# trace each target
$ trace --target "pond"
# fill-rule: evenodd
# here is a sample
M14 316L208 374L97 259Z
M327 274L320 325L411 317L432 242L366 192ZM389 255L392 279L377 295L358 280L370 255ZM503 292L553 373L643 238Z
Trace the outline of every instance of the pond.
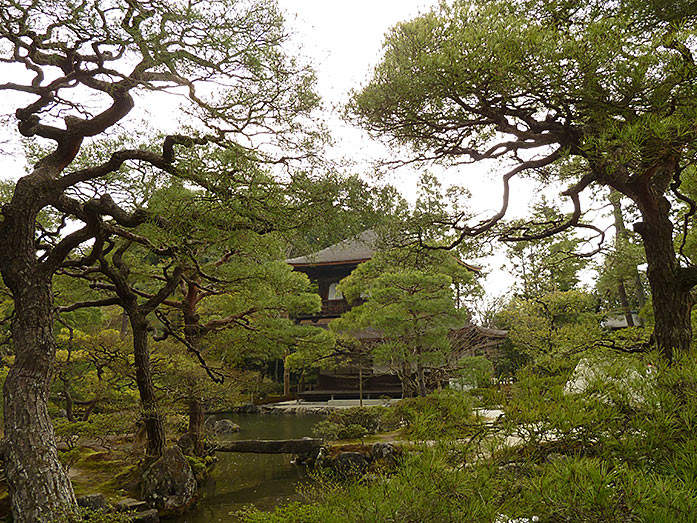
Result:
M237 521L233 514L243 507L252 504L262 510L269 510L280 504L299 498L296 492L298 484L307 480L304 468L291 464L292 455L278 455L227 453L217 452L218 460L209 479L203 489L203 498L194 509L170 521L176 523L196 523L229 522ZM218 416L217 419L229 419L240 425L242 431L225 437L229 439L290 439L311 436L311 427L324 417L317 415L281 415L231 414Z

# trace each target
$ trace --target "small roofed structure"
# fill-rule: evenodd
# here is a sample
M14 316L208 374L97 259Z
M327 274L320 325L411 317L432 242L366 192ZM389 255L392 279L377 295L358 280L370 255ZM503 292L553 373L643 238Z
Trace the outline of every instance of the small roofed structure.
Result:
M314 253L284 260L296 270L305 273L318 287L318 292L322 300L322 311L317 315L312 316L317 324L326 324L328 320L338 317L349 309L348 305L342 294L337 288L338 283L347 276L360 264L371 259L377 250L378 237L374 230L369 229L354 237L342 241ZM457 261L473 272L479 272L481 268L459 260Z
M286 263L298 268L305 267L316 267L325 265L348 264L352 264L355 266L359 263L371 259L376 250L377 239L377 235L372 229L368 229L355 237L344 240L319 251L315 253L286 260Z
M326 323L326 321L319 321L336 318L347 311L349 307L341 292L337 290L338 283L349 274L361 263L371 259L376 250L377 236L373 230L367 230L356 237L345 240L314 253L304 256L287 259L286 262L296 270L304 273L317 285L319 294L322 300L322 308L320 314L314 316L318 323Z

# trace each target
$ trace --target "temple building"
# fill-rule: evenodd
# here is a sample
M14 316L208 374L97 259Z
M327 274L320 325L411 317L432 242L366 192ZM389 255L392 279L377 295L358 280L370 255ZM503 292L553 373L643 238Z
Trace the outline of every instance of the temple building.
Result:
M305 273L316 286L322 301L321 312L297 318L298 322L324 328L334 319L351 308L337 287L340 281L351 273L360 263L370 260L376 251L377 236L373 230L366 230L357 237L345 240L314 253L285 260L296 270ZM366 361L355 360L338 366L319 369L315 386L312 390L298 390L298 398L311 400L344 399L360 397L369 399L387 396L400 398L402 391L401 383L397 375ZM468 323L460 329L454 329L450 335L453 345L453 358L457 359L466 356L482 355L495 359L498 347L506 336L506 331L487 329ZM364 345L369 346L380 341L380 335L377 331L367 330L356 335ZM465 264L471 271L478 272L479 268Z
M337 286L339 282L350 274L360 263L370 260L375 252L376 235L371 229L354 238L345 240L312 254L286 260L295 270L305 273L316 286L322 300L322 308L319 314L313 317L314 323L325 325L333 319L338 317L349 309L349 305L338 290ZM306 316L303 320L311 318Z

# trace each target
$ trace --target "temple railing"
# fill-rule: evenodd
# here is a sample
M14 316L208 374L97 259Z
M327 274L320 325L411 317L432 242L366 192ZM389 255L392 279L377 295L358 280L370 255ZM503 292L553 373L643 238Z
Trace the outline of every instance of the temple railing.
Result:
M339 316L350 309L350 307L347 302L343 298L338 300L322 300L321 316L325 317L334 316Z

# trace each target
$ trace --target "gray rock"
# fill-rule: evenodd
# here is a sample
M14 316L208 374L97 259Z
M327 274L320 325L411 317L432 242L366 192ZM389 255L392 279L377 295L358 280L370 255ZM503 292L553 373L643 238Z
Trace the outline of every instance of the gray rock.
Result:
M196 481L189 463L178 446L174 446L165 450L162 456L156 461L143 473L141 489L143 499L152 507L162 510L175 512L184 510L195 501L196 489Z
M77 502L78 506L96 510L104 509L108 507L106 500L103 494L90 494L77 497Z
M217 434L229 434L237 432L241 430L240 426L230 420L224 419L216 421L214 425L213 432Z
M335 471L341 476L348 477L362 476L368 470L369 462L363 454L355 452L344 452L337 455L332 461L332 465Z
M398 448L388 443L378 442L371 447L371 455L373 459L379 463L390 466L394 466L396 465L401 454L401 450Z
M188 455L194 455L194 439L191 434L185 432L179 439L176 444L181 450L183 454Z

